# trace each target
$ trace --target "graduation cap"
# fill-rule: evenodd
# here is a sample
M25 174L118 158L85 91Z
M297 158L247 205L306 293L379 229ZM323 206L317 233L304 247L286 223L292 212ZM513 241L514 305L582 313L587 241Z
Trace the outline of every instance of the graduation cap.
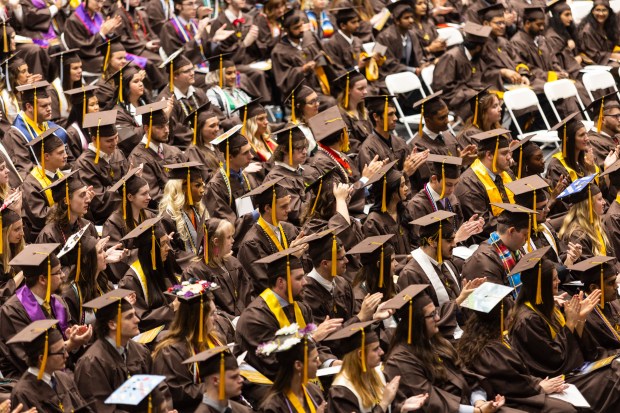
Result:
M615 92L607 94L593 101L586 107L586 111L592 112L597 119L597 132L601 132L603 120L605 112L613 108L620 108L620 105L617 100L617 96Z
M21 92L21 99L24 103L28 102L33 104L34 110L34 123L38 126L37 115L38 112L37 107L37 98L49 98L48 94L47 89L50 85L47 81L39 81L36 82L16 87L16 91Z
M79 169L66 174L52 183L52 184L43 189L39 192L43 192L47 190L51 190L52 198L56 203L60 202L64 199L66 203L67 207L68 220L71 221L70 209L70 196L76 191L85 187L85 185L79 177L78 173Z
M95 137L96 156L95 157L94 163L98 165L100 153L100 137L114 137L117 133L116 125L117 115L117 109L97 112L85 114L83 122L83 127L89 130L91 137Z
M192 176L194 180L202 177L200 167L204 166L201 162L190 161L192 162L187 162L164 165L168 173L169 179L175 179L186 180L187 192L187 201L190 206L194 206L191 190L191 186Z
M341 226L334 228L329 228L319 232L303 238L302 242L309 245L308 253L313 261L318 258L326 256L326 250L327 242L329 242L329 238L331 238L330 259L332 263L331 268L331 276L333 277L337 276L338 246L338 242L337 235L345 229L345 226Z
M389 241L395 234L389 234L387 235L372 236L366 238L346 252L347 255L359 254L361 255L372 254L374 257L375 252L380 249L380 272L378 284L379 288L383 288L384 282L384 253L385 243Z
M462 158L444 155L433 154L429 154L426 162L431 162L434 172L438 175L439 170L441 170L442 190L441 189L440 199L443 199L445 195L446 180L446 170L450 178L454 179L458 178L460 171L460 167L462 164Z
M442 265L443 261L441 244L444 237L444 226L447 225L451 231L446 231L446 234L453 238L454 234L454 227L451 220L456 214L452 212L443 210L439 210L429 214L428 214L409 223L411 224L420 226L420 237L429 239L437 236L437 262ZM442 222L447 221L446 224Z
M553 0L547 3L547 9L551 11L553 14L558 15L567 10L570 10L570 6L566 3L566 0Z
M498 151L499 149L509 147L511 139L509 130L501 128L479 133L472 136L471 139L478 142L478 151L494 150L493 157L492 172L497 174L497 166L496 166Z
M211 110L212 106L211 102L207 100L204 104L198 107L189 113L184 120L184 123L187 123L193 130L192 144L196 146L197 140L197 136L199 128L199 116L204 113L210 113L213 115L210 117L216 117L217 115Z
M537 175L532 175L525 178L514 181L506 184L506 188L513 192L516 201L519 205L523 206L528 203L531 205L531 210L536 211L537 209L537 194L544 193L542 190L549 187L549 185L544 179ZM533 223L528 230L528 240L531 235L531 229L538 233L537 214L531 214L533 221ZM528 241L528 250L532 249Z
M342 144L340 150L346 153L349 149L349 141L347 128L339 109L336 105L321 112L316 115L307 121L310 128L316 141L319 142L327 138L332 137L335 133L339 132L343 133L344 142Z
M612 278L615 280L617 273L615 267L611 262L617 259L615 257L607 256L595 256L581 261L568 267L569 270L579 272L579 278L583 283L586 290L588 289L590 284L596 284L600 283L601 296L600 303L601 308L604 308L605 299L604 296L604 282L606 278Z
M282 146L288 149L289 165L293 166L293 142L305 142L306 138L302 130L297 125L293 125L284 128L272 134L277 144Z
M102 43L96 46L96 50L104 57L103 63L102 72L105 73L109 65L111 54L117 52L122 51L126 51L121 41L121 36L115 36L106 40Z
M420 106L420 122L418 131L418 135L422 136L423 132L424 114L424 106L432 103L441 101L441 96L444 92L441 90L434 93L415 102L412 107L414 109ZM384 130L386 130L385 128L387 117L384 113Z
M366 107L370 112L379 113L383 113L383 130L386 131L388 130L388 107L390 106L394 107L394 104L392 100L397 96L394 95L373 95L364 97L364 103Z
M153 392L166 378L165 376L157 375L136 374L132 376L126 381L107 398L104 403L109 404L133 406L138 406L148 397L149 412L152 412L152 404Z
M517 143L511 147L511 151L514 153L518 148L519 152L517 166L517 179L521 179L522 174L523 160L523 153L525 145L537 134L531 134L521 139L514 141ZM513 159L515 158L513 155Z
M489 6L478 9L477 14L482 22L486 21L490 21L496 17L504 17L505 8L502 3L496 3Z
M194 356L183 361L184 364L200 363L200 374L202 378L218 373L219 375L219 380L218 397L220 401L226 400L225 383L225 372L238 369L239 367L236 359L231 352L229 346L218 346L199 353Z
M305 85L305 79L302 79L292 90L289 94L284 101L284 103L291 102L291 123L297 123L296 108L296 104L295 100L297 99L297 102L305 102L305 99L313 93L316 93L313 89Z
M356 17L359 17L358 7L353 7L350 6L346 7L340 7L332 8L328 10L331 14L335 16L338 24L350 21Z
M220 288L218 284L204 280L198 280L194 279L189 281L185 281L179 284L169 287L165 293L178 299L182 303L192 304L199 302L200 304L199 317L199 341L201 344L204 340L204 333L203 329L204 323L204 305L205 297L208 293Z
M63 84L64 76L64 66L73 63L77 63L81 61L79 54L78 55L79 50L77 47L76 48L66 50L50 55L50 58L56 57L59 59L60 65L59 70L60 74L60 78L61 84Z
M366 349L368 345L379 342L379 336L372 328L374 320L359 322L345 326L326 337L323 341L335 341L339 344L333 347L337 351L339 356L342 357L358 349L362 350L360 355L362 370L365 374L367 372L366 359Z
M110 291L98 297L83 304L83 307L95 310L95 315L98 320L115 320L117 324L116 333L116 343L117 347L121 347L121 325L122 313L133 308L129 301L123 299L134 292L131 290L118 288Z
M266 264L270 265L271 273L279 277L280 270L284 263L286 267L287 295L288 302L291 304L295 303L292 292L291 272L290 274L292 263L290 257L304 248L303 244L291 247L255 261L256 264Z
M159 69L164 68L168 71L169 75L169 84L170 92L173 93L174 91L174 72L182 67L189 66L193 66L192 62L183 54L184 50L185 49L181 48L171 54L165 61L160 64Z
M399 160L394 160L384 165L375 173L370 177L364 186L371 186L378 182L382 179L381 196L381 212L387 212L387 205L389 201L387 199L387 184L395 182L396 180L400 181L401 175L396 170L392 171L392 169ZM378 190L376 186L372 188L376 196L379 195Z
M280 186L278 184L284 177L279 177L263 183L249 192L243 195L243 197L252 196L255 198L256 204L263 205L271 203L272 225L279 226L279 223L276 216L276 203L277 199L286 196L287 192Z
M121 239L121 241L125 241L133 239L138 239L149 230L151 231L151 238L150 236L151 244L151 259L152 269L155 270L157 269L156 260L156 230L155 226L158 224L162 217L158 216L153 218L145 220Z
M245 136L246 132L247 119L266 113L265 109L259 102L261 98L256 98L242 106L237 107L234 111L241 113L242 122L243 128L242 126L241 134Z
M53 343L62 340L62 335L55 328L59 321L55 319L45 319L43 320L38 320L31 323L12 337L11 339L7 341L7 344L20 343L25 343L30 344L26 348L29 353L32 352L32 346L37 350L41 347L43 347L43 352L42 359L37 378L38 380L42 380L46 368L49 351L50 332L56 330L57 334Z
M530 20L545 19L545 15L546 7L541 5L537 5L533 4L534 5L525 5L522 7L523 11L523 16L524 20Z
M291 26L292 22L295 17L298 17L297 10L294 8L288 8L279 19L278 19L282 28L287 29Z
M543 301L542 296L542 260L551 247L547 246L548 247L541 248L527 254L521 258L513 268L509 275L515 275L532 269L538 264L537 281L537 288L535 304L542 304ZM523 280L526 274L522 274L521 279Z
M336 170L336 167L332 167L326 171L319 177L311 183L307 184L305 190L307 192L311 190L316 192L315 199L310 213L311 217L314 213L323 187L324 181L328 180L330 175Z
M124 103L124 98L123 87L124 79L132 79L135 74L139 73L138 68L130 61L129 61L120 68L120 69L109 76L106 80L106 82L114 81L117 88L117 103Z
M54 133L61 127L55 126L46 130L36 138L27 143L26 146L30 146L35 153L36 154L40 154L40 163L44 174L45 168L45 162L44 153L50 153L59 147L64 146L64 144L61 139L57 137Z
M127 215L127 211L126 207L127 199L127 183L131 178L135 176L137 172L142 168L137 167L131 169L112 186L107 190L110 192L118 192L122 187L121 197L122 195L122 201L123 219L125 222Z
M386 4L386 7L390 12L395 19L399 19L403 13L408 11L414 13L414 3L410 0L399 0L394 2Z
M412 344L412 323L414 298L419 295L422 291L428 287L428 284L412 284L391 299L387 301L383 304L383 310L389 310L391 309L399 311L408 305L408 331L407 344Z
M226 175L228 179L230 176L230 151L234 149L242 147L248 144L247 138L239 132L241 131L242 125L236 125L227 131L217 137L211 142L213 145L217 145L220 150L225 153L226 169Z
M136 115L141 115L142 125L148 125L147 141L145 147L148 148L151 142L152 126L155 125L163 125L168 122L168 118L164 111L168 107L168 102L165 100L161 100L154 103L140 106L136 109Z
M223 83L224 69L231 67L235 65L234 61L227 57L233 54L230 52L228 53L222 53L213 56L207 59L209 66L210 70L213 70L213 65L217 64L217 68L219 71L219 87L223 89Z
M93 85L83 85L80 87L68 90L64 92L68 97L70 101L73 106L82 105L82 120L85 116L87 111L88 100L95 95L95 91L100 87Z
M498 217L498 223L502 223L508 225L514 224L514 222L519 220L527 216L529 219L532 214L539 214L535 210L519 205L515 204L505 203L490 203L494 206L503 210Z
M505 343L504 332L504 298L514 290L515 288L490 282L487 281L478 287L462 302L460 306L482 313L490 313L497 305L501 303L500 320L500 338L503 344Z
M468 41L479 44L484 44L487 40L492 30L490 26L484 26L468 21L463 25L463 31L465 35L465 39Z
M581 112L576 111L572 113L553 126L550 130L553 131L559 131L562 127L563 131L562 135L558 134L562 140L562 157L566 157L567 130L568 125L571 124L571 125L579 121L573 118Z
M617 160L617 161L607 168L606 168L604 172L600 173L599 177L603 177L607 175L613 176L617 176L618 169L619 171L620 169L620 160Z
M76 286L79 281L81 270L81 256L82 238L91 224L89 222L77 232L69 237L65 244L56 256L60 259L61 258L73 249L76 245L78 246L77 255L77 259L75 280Z
M47 288L44 303L49 306L51 294L51 270L53 266L59 265L58 259L53 252L61 245L57 243L46 243L42 244L32 244L25 246L23 250L8 263L12 266L18 266L22 270L25 277L36 277L47 274Z
M341 75L334 79L332 83L338 87L333 90L335 91L340 90L344 90L344 100L343 107L348 110L349 107L349 95L350 85L354 84L359 81L366 79L364 75L360 73L357 69L353 69ZM354 15L358 15L357 14L354 10ZM351 10L348 7L347 10Z

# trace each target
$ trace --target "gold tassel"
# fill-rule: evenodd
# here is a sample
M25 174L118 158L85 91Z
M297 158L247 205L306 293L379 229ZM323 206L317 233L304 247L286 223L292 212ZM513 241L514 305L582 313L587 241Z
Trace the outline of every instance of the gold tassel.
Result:
M148 402L147 413L152 413L152 396L150 393L148 397Z
M424 104L421 105L420 121L418 131L418 136L421 138L423 135L423 131L424 113Z
M302 385L306 385L308 382L308 365L309 359L308 361L309 356L308 347L308 342L307 337L304 336L304 361L303 359L304 364L304 368L302 381Z
M246 134L247 116L248 111L248 107L246 104L244 111L243 122L242 127L241 134L245 136Z
M389 98L386 94L385 99L384 107L383 120L383 126L384 132L387 132L388 130L388 100Z
M287 278L287 292L288 296L287 297L290 304L294 303L292 292L292 287L290 267L290 258L287 254L287 262L286 266Z
M567 131L567 126L565 123L563 129L562 149L562 156L565 157L566 157L566 149Z
M9 50L8 45L8 41L6 29L6 21L4 21L3 24L3 51L4 53L8 53Z
M223 352L221 352L219 375L218 398L221 401L225 400L226 396L225 387L225 357Z
M528 231L526 245L527 253L532 252L532 249L531 242L532 244L531 237L532 219L532 215L534 214L528 214Z
M204 321L204 313L203 315L204 309L204 303L203 296L201 293L200 301L200 305L199 324L199 343L203 343L204 339L203 335L204 325L203 327Z
M223 56L224 55L220 54L219 65L219 87L222 88L223 88Z
M347 126L346 128L346 125L344 129L343 127L343 141L341 147L342 152L348 152L350 148L349 138Z
M338 262L337 255L337 240L335 232L333 235L331 255L331 259L332 263L331 268L331 273L332 277L338 276L337 275L337 260Z
M350 83L349 73L347 73L346 76L346 84L344 98L344 109L347 110L349 109L349 81Z
M588 201L590 224L594 225L594 214L593 212L592 201L591 186L592 185L588 184Z
M478 114L479 102L479 98L477 94L475 102L475 109L473 119L473 125L477 127L479 127L478 122Z
M537 218L537 214L532 214L533 216L533 228L536 233L538 232ZM533 199L533 210L536 211L537 200L536 195L536 190L534 190Z
M496 144L493 157L492 167L492 171L494 174L497 173L497 165L496 167L497 161L497 157L499 146L500 139L501 138L497 137L496 142Z
M125 222L127 218L126 201L126 182L124 182L123 185L123 198L122 202L123 214L123 219Z
M106 53L104 60L103 67L103 72L105 73L108 67L110 57L111 53L111 43L109 39L107 42L108 43Z
M229 141L230 140L226 139L226 175L228 179L230 176L230 166L229 157L230 159Z
M408 329L408 333L407 344L412 344L412 327L413 307L413 302L411 298L409 301L409 312Z
M34 122L38 127L37 115L38 111L37 102L37 95L36 86L34 89L34 104L33 102L34 108Z
M271 210L272 225L277 226L278 224L276 209L277 204L276 193L275 184L272 188L272 212Z
M387 212L386 192L387 190L387 173L385 174L383 178L382 201L381 206L381 212Z
M365 332L364 328L361 328L362 341L361 342L361 362L362 370L365 374L367 372L366 359L365 338Z
M152 228L151 247L151 261L153 269L154 270L156 270L156 252L155 250L156 246L155 231L153 226Z
M191 188L191 180L190 169L188 166L187 171L187 179L186 177L187 185L187 197L188 203L191 207L192 206L194 205Z
M117 318L116 339L116 345L117 347L121 347L122 343L122 326L121 328L122 320L122 298L118 300Z
M192 141L193 145L196 145L197 139L198 120L198 110L195 111L194 120L193 137Z
M119 86L118 101L122 103L124 103L123 92L123 81L122 68L120 69L119 80Z
M47 287L46 291L45 302L49 305L51 297L51 259L49 255L48 254L47 265L48 269L47 278Z
M173 93L174 93L174 83L173 85L174 79L174 63L172 60L170 63L169 74L169 78L170 76L169 82L170 92Z
M291 96L291 121L292 123L296 123L297 122L295 110L295 97L294 90Z
M99 160L100 152L100 131L99 133L100 126L102 119L103 118L99 117L97 126L96 139L96 154L94 162L96 164L98 164Z
M203 225L204 229L203 246L204 260L207 265L209 262L209 251L208 247L209 243L208 236L208 230L206 225Z
M443 263L442 252L441 244L442 242L442 235L443 237L442 230L442 221L439 221L439 228L437 244L437 260L440 265Z
M384 284L384 247L382 244L381 248L380 261L380 265L379 284L379 288L382 288Z
M601 309L604 309L605 298L604 297L604 287L605 289L604 282L604 268L602 263L600 266L600 282L601 290L600 305Z
M65 196L67 207L67 214L68 220L70 223L71 219L71 208L70 204L69 187L68 181L65 181Z
M542 258L539 262L538 267L538 274L537 285L536 298L535 303L538 305L543 303L542 294Z
M147 137L147 142L145 146L145 148L149 148L151 142L152 130L152 113L153 111L151 107L149 118L149 125Z
M318 200L320 196L322 188L323 181L321 177L320 183L319 181L319 186L316 197L311 210L311 216L314 214Z
M43 376L45 372L45 368L47 363L49 346L49 333L47 330L45 334L45 339L44 350L40 368L37 377L38 380L42 380Z
M601 132L604 114L604 97L602 97L601 104L599 111L597 123L597 130L599 134Z
M77 284L79 282L81 271L81 241L79 241L78 244L77 260L76 269L75 283Z
M445 179L445 161L443 161L442 164L442 187L440 197L440 199L443 199L445 195L446 184Z
M522 165L523 149L523 145L521 145L519 149L519 156L518 171L518 175L517 179L521 179L522 173Z
M289 146L288 150L289 160L289 165L292 166L293 166L293 150L292 133L292 129L290 129L289 132L289 143L288 141Z

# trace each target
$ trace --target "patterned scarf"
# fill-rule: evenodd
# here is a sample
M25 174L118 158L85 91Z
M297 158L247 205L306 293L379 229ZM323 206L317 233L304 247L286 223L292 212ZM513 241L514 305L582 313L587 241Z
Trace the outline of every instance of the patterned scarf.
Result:
M504 267L510 286L516 288L513 293L515 300L521 285L520 273L509 275L512 269L516 264L521 255L516 250L513 255L512 251L501 241L499 235L495 230L490 236L487 242L495 247L495 249Z

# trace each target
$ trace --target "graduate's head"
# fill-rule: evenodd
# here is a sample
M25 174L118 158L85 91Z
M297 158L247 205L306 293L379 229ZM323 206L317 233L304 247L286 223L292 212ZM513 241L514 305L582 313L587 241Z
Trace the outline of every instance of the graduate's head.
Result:
M41 166L49 171L62 170L66 165L67 155L63 141L54 133L60 128L56 127L52 127L44 132L36 138L30 141L27 145L31 148L34 153L36 158Z
M395 250L393 245L389 240L394 236L390 235L376 236L368 237L347 251L347 255L352 255L359 254L359 258L363 268L357 273L354 282L354 286L365 282L365 287L369 293L373 294L380 291L383 295L383 299L388 299L395 295L395 290L392 276L393 272L394 256Z
M414 10L415 6L413 0L402 0L392 3L388 3L387 7L391 13L393 21L396 27L402 32L409 30L413 28L415 11Z
M9 84L14 92L16 87L22 85L26 85L31 74L30 75L28 64L20 57L19 52L9 59L8 62ZM2 70L5 71L6 69L6 60L3 65Z
M384 179L382 178L373 183L369 191L374 195L375 202L375 206L382 208L383 206L383 197L386 201L386 207L392 202L404 202L408 195L408 191L407 181L403 173L392 167L389 171L385 172Z
M283 15L280 19L280 23L282 27L288 36L289 37L296 41L301 39L303 37L304 29L304 22L301 17L300 13L296 9L292 8L283 14Z
M433 132L438 133L442 132L448 129L449 119L449 111L445 101L441 99L442 91L438 91L422 99L417 101L413 104L413 108L419 111L424 120L424 124L426 128ZM422 125L420 125L418 133L420 133L422 129Z
M4 268L10 268L9 263L15 255L22 251L25 246L24 235L24 227L22 219L19 214L8 208L2 210L2 248L1 260Z
M316 378L316 373L320 365L319 355L316 343L310 337L301 339L298 343L286 350L276 351L275 357L280 368L274 381L274 388L276 389L284 385L290 388L291 383L294 376L304 376L304 369L307 369L307 375L308 379ZM307 365L303 364L307 361Z
M287 221L290 209L291 197L286 189L278 183L281 179L266 181L261 185L247 194L247 196L252 196L253 204L258 210L263 218L274 225L276 225L281 221Z
M143 130L147 139L147 143L152 141L157 144L168 142L169 136L169 121L168 116L165 111L167 107L167 101L163 100L138 107L136 113L141 115Z
M429 180L429 184L433 190L443 198L446 198L453 194L454 189L459 180L460 174L460 170L463 158L431 154L430 154L427 159L431 175Z
M340 152L347 152L349 149L349 139L347 127L337 106L333 106L317 114L307 122L314 136L315 140L323 145L328 146Z
M376 130L387 132L393 131L396 127L398 117L395 105L393 99L396 96L390 95L373 95L364 97L364 104L368 112L368 115L372 122Z
M175 14L187 20L196 18L197 14L197 9L198 3L194 0L173 0L174 6Z
M330 275L334 277L338 275L342 276L346 274L348 260L346 256L345 248L341 241L338 239L337 235L343 228L337 228L333 230L324 230L314 235L312 240L308 242L309 247L308 252L314 268L322 275Z
M380 345L379 335L373 329L373 321L360 322L348 325L326 337L324 340L338 345L333 346L335 353L343 362L341 372L347 375L355 384L366 382L366 385L372 389L381 388L382 384L379 377L376 373L375 368L381 364L381 359L384 353ZM363 405L372 405L374 402L371 396L371 392L367 392L370 393L361 395Z
M531 214L536 212L524 206L503 203L494 205L504 210L499 213L497 220L497 231L502 241L506 247L512 251L516 251L523 247L528 239L530 231L532 220Z
M545 168L544 153L538 144L529 141L522 145L522 161L521 169L523 177L543 173ZM519 155L516 149L514 150L512 156L516 163L517 168L519 165Z
M510 147L511 138L507 129L495 129L490 131L480 133L472 136L472 140L478 145L478 159L490 170L496 173L506 172L510 170L512 159L512 153Z
M361 20L355 8L348 7L344 7L336 10L335 14L336 16L336 24L339 29L343 32L349 34L355 33L359 28Z
M164 188L164 194L160 206L161 214L168 208L176 209L178 207L184 208L185 206L195 207L197 214L201 214L202 210L201 201L205 191L205 184L203 178L202 171L203 163L192 161L173 164L164 165L164 168L167 173L169 179ZM182 239L187 240L189 236L185 227L178 232Z
M39 328L33 328L33 323L17 334L22 335L28 335L24 339L30 340L24 347L26 354L26 363L28 367L39 368L43 368L46 373L51 374L60 370L64 370L68 354L65 347L65 342L57 324L45 329L45 327ZM57 320L40 320L52 324L56 324ZM46 351L47 346L47 357L43 356ZM43 364L45 358L45 364Z
M477 56L481 51L483 47L491 33L492 29L488 26L484 26L471 22L466 22L463 28L464 39L463 44L469 51L473 56Z
M286 12L287 0L267 0L264 5L263 11L270 21L276 20L282 17L282 15Z
M100 13L103 9L104 1L102 0L87 0L85 3L87 9L92 13Z
M384 308L395 309L394 317L399 321L390 344L390 352L398 344L410 345L418 348L430 346L430 340L435 336L437 331L435 314L436 310L432 300L424 291L427 285L422 285L412 284L384 304Z
M295 254L299 254L303 247L298 246L290 248L260 259L254 263L259 264L264 264L268 266L268 286L282 298L286 299L291 303L297 300L301 297L301 293L306 283L303 266L301 261Z
M140 333L138 326L140 320L136 314L134 307L125 297L133 292L129 290L117 289L104 294L99 297L84 304L84 308L92 308L95 312L94 332L96 337L101 340L109 337L115 340L118 346L125 345L126 342Z
M141 211L148 207L149 203L151 200L149 183L143 178L134 174L126 183L126 189L127 215L132 216L132 210Z
M225 346L210 349L193 357L201 360L197 362L201 378L207 389L206 393L222 395L224 400L240 396L242 390L243 378L240 373L239 366L235 357L230 352L226 346ZM219 393L221 389L223 394ZM187 364L188 360L183 363ZM222 378L222 372L224 373Z
M86 285L88 289L96 285L98 289L103 284L107 284L107 277L103 272L106 268L104 244L100 244L98 239L85 233L79 240L77 244L67 255L71 262L76 262L79 254L79 275L77 266L73 269L69 275L69 279L74 281L83 289Z
M445 259L451 259L453 250L456 246L455 237L456 230L454 227L454 218L455 214L451 212L440 210L424 216L411 222L411 224L416 225L418 229L418 233L421 247L427 247L426 252L431 254L434 259L441 263Z
M544 8L539 5L533 5L531 6L525 6L523 12L523 30L531 36L537 36L543 34L545 29L545 13Z
M17 87L17 89L21 94L22 108L27 115L38 123L41 123L50 120L52 115L52 107L51 98L48 94L47 89L50 85L45 81L41 81Z
M272 137L278 145L272 156L275 161L284 162L295 168L304 163L308 156L309 143L301 129L296 126L291 126L283 129L274 133Z
M119 136L118 131L116 128L117 110L105 111L85 114L82 126L84 130L88 132L96 149L95 163L98 163L100 152L110 156L117 149Z
M597 0L593 2L593 6L590 12L590 16L592 16L592 20L599 24L604 25L609 19L610 16L615 17L613 9L611 8L609 0Z
M31 289L36 289L39 291L46 291L49 284L51 293L57 291L62 282L63 275L59 259L54 252L58 244L32 244L25 247L9 264L17 266L23 271L25 285Z
M215 284L209 282L190 279L187 285L175 285L167 289L166 294L173 299L179 299L179 306L170 325L168 332L168 336L174 343L180 339L189 341L196 351L208 348L208 339L214 332L216 312L217 313L212 292L217 288ZM157 346L156 352L163 346L171 344L169 342L163 343Z
M52 198L55 203L50 211L49 220L48 222L61 223L73 222L87 213L90 205L91 198L87 187L77 174L78 170L76 170L55 181L48 187L43 190L51 190Z
M553 2L548 6L551 12L551 17L549 21L550 26L554 28L557 32L561 33L567 31L572 34L575 34L576 28L571 9L565 0L560 0L556 2Z
M614 92L600 97L591 103L586 110L589 110L595 122L596 127L609 135L613 136L618 133L620 133L620 105Z
M534 305L540 306L544 315L549 315L553 311L554 305L554 293L553 288L554 278L557 274L556 266L553 261L547 259L544 255L550 247L546 247L532 252L523 256L511 272L511 274L520 273L520 278L522 285L517 299L517 303L522 303L529 302Z
M506 26L504 14L505 12L505 8L503 4L497 3L484 8L480 9L477 13L483 25L491 27L491 35L494 37L501 37L505 35L506 31Z
M223 220L211 217L207 222L206 229L209 243L208 248L209 264L214 260L213 264L216 264L217 260L221 260L231 252L234 241L234 236L235 230L234 225L227 220Z
M602 301L605 303L617 300L618 296L618 288L617 278L618 272L616 269L616 260L614 257L602 256L595 256L582 261L569 267L571 274L576 275L580 281L584 284L584 289L587 294L591 293L595 290L601 290L602 294Z

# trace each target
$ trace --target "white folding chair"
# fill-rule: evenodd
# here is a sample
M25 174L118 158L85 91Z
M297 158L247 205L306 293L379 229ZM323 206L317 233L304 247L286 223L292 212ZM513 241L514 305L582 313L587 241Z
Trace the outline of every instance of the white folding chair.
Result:
M413 92L411 91L419 90L423 97L427 97L425 93L419 78L416 74L408 71L398 73L389 75L388 75L385 80L386 87L390 95L395 95ZM420 114L405 116L403 111L399 104L398 99L394 97L393 101L399 116L399 121L405 125L411 140L414 136L409 124L419 125L422 120Z
M430 93L434 93L432 89L433 74L434 74L435 65L431 65L427 66L421 70L421 77L425 85L430 92Z
M612 9L616 14L620 12L620 0L611 0L610 3L610 5Z
M599 71L588 71L583 74L582 81L585 88L591 100L595 99L592 92L598 90L612 88L620 99L620 94L618 93L618 89L612 74L608 71L603 70Z
M545 125L547 130L535 131L528 131L527 135L532 134L537 135L530 140L541 144L541 149L551 146L560 149L560 140L556 131L549 131L550 127L549 123L544 114L537 97L534 91L526 87L504 92L504 103L519 134L518 138L522 139L525 135L517 121L514 111L528 109L526 108L536 107ZM545 160L551 156L550 153Z
M555 103L557 100L575 98L580 108L586 119L583 123L587 130L589 130L593 127L593 123L590 118L580 97L574 83L568 79L561 79L551 82L546 82L544 85L544 93L550 103L552 110L555 115L558 123L562 120L556 108Z
M443 27L437 29L438 33L438 37L445 40L448 48L459 44L463 43L463 36L461 32L458 28L452 27Z
M578 25L590 12L593 6L593 1L588 1L579 0L577 1L573 1L570 5L570 7L575 24Z

